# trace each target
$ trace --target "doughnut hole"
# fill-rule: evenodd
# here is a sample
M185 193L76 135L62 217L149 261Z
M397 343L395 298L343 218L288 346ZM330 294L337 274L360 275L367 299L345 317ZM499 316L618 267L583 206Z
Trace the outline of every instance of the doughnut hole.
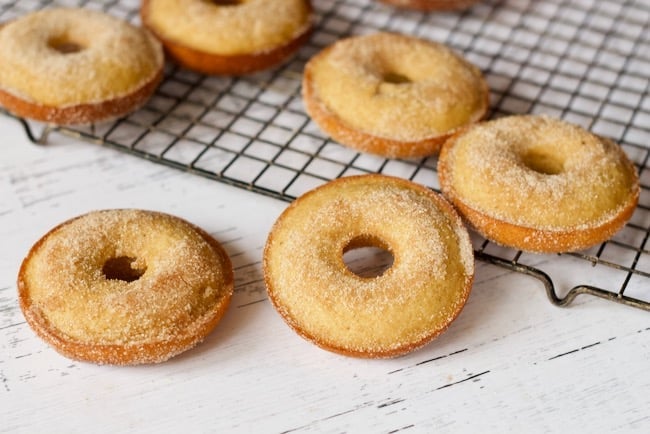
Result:
M217 6L236 6L244 2L246 0L211 0L211 3Z
M376 237L367 235L354 238L345 246L343 253L343 261L348 270L359 277L366 278L373 278L382 276L387 271L391 268L394 262L394 256L389 246L382 240Z
M104 264L102 268L102 272L107 280L118 280L126 282L132 282L137 280L146 272L146 266L138 261L134 258L126 256L117 257L108 259Z
M410 78L405 75L401 74L397 72L388 71L383 74L382 79L383 82L391 84L407 84L413 82Z
M566 162L555 153L550 152L544 148L531 148L521 155L522 163L528 168L538 173L546 175L556 175L564 172L564 163Z
M388 97L397 97L404 94L410 86L414 84L418 79L403 69L393 65L385 64L377 73L376 77L379 81L376 94Z
M65 36L59 36L50 38L47 42L48 47L62 54L70 54L77 53L82 51L86 48L84 44L72 38Z
M379 52L375 53L375 57L369 63L369 68L375 68L377 74L383 85L404 85L415 84L423 81L432 80L431 60L425 57L420 53L415 53L403 52L398 49L398 51L391 51L384 53Z

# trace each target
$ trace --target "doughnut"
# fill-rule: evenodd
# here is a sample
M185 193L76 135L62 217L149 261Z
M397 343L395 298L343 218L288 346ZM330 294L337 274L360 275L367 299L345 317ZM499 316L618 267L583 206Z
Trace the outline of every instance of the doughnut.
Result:
M391 158L419 157L437 153L444 140L456 129L479 120L485 115L488 107L488 88L480 71L448 48L440 44L394 33L381 32L339 40L326 48L308 61L303 74L302 93L306 111L320 128L338 142L354 149Z
M60 125L84 124L108 120L122 116L142 106L155 90L162 78L164 55L160 43L147 32L121 20L101 12L76 8L58 8L37 11L8 22L0 28L0 105L17 116Z
M310 37L312 26L312 10L309 0L143 0L141 7L142 21L162 42L169 57L179 65L204 74L227 75L242 75L260 71L279 65L296 52Z
M451 137L443 146L438 163L438 173L442 192L456 207L465 220L487 239L502 245L530 252L555 253L582 250L606 241L622 228L632 215L639 200L640 189L638 176L633 164L618 145L608 139L597 136L578 126L543 115L520 115L505 117L471 126Z
M20 267L18 279L19 304L29 326L58 352L72 359L103 364L130 365L160 362L191 348L204 339L217 324L226 310L233 291L233 271L229 258L219 243L201 229L177 217L157 212L131 209L93 211L60 224L41 238L31 249Z
M424 11L441 10L458 10L467 8L478 2L480 0L379 0L385 3L398 7L406 8Z
M273 226L266 243L263 258L264 276L270 300L285 322L298 334L326 350L345 355L366 358L383 358L401 355L423 346L444 331L459 314L469 296L474 274L474 256L468 233L454 209L442 196L425 187L407 180L376 174L339 178L308 192L297 199L282 213ZM375 247L389 252L394 257L391 267L378 276L364 277L348 269L343 257L345 252L364 247Z

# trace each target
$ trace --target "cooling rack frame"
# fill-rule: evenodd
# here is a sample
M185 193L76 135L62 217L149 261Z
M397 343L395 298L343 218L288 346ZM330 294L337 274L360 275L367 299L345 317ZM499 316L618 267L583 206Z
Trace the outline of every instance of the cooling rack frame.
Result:
M288 202L311 188L338 177L362 173L385 173L410 179L438 190L435 157L413 160L390 160L354 152L333 142L313 124L303 110L300 97L301 67L314 53L340 37L380 30L406 33L448 44L482 69L491 88L490 117L520 113L549 113L618 141L635 163L641 178L641 200L634 217L614 239L587 251L554 255L534 255L500 247L473 234L476 259L536 278L543 284L549 301L556 306L568 306L578 295L585 294L650 311L650 131L644 124L650 125L649 71L650 67L650 7L641 0L614 1L582 0L569 3L561 0L485 0L467 11L435 14L400 10L372 0L313 0L317 25L309 43L290 61L274 70L241 78L207 77L167 64L164 81L149 103L133 114L109 123L78 128L46 125L17 118L0 108L0 113L20 121L30 142L46 145L50 134L59 134L108 147L161 164ZM138 24L137 0L70 0L66 1L32 0L0 2L0 23L27 12L54 5L79 6L100 9ZM566 266L583 270L607 270L620 275L620 287L606 290L593 283L557 283L550 269ZM619 252L620 262L610 251Z

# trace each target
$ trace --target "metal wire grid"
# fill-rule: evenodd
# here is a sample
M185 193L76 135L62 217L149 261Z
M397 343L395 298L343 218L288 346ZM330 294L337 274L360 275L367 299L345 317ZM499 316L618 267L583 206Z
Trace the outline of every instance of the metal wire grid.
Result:
M291 61L275 70L242 78L208 77L168 65L164 82L146 106L126 118L110 123L77 128L47 126L20 119L31 141L44 143L52 131L109 146L153 161L287 201L328 180L353 174L378 172L407 178L438 190L435 157L418 160L391 160L354 152L328 139L303 111L300 93L301 72L305 62L315 53L341 37L383 30L405 33L444 43L459 51L484 71L491 89L491 117L522 113L544 113L559 117L616 140L638 166L642 185L641 201L629 224L610 241L585 252L557 255L534 255L503 248L474 236L477 258L537 278L544 284L550 301L557 305L566 305L583 292L650 311L650 148L650 101L648 97L650 62L650 3L646 0L578 0L486 0L467 11L455 13L421 13L395 9L372 0L312 0L317 18L316 29L309 43ZM99 9L137 23L139 2L132 0L94 1L24 1L0 2L0 22L36 9L54 5L77 6ZM616 287L600 288L605 276L616 281ZM573 288L560 295L556 288Z

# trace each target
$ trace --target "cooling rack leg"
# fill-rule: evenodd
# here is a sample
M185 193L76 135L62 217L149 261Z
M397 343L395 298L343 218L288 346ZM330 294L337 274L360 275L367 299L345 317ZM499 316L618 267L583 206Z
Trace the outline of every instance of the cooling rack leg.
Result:
M547 274L537 269L500 258L487 254L481 251L476 251L475 256L477 259L514 271L531 276L539 280L544 285L548 299L556 306L566 306L579 294L575 293L570 297L568 296L563 299L557 296L553 282Z
M480 251L476 251L475 255L477 259L517 272L531 276L542 282L545 288L547 296L551 303L557 306L562 307L568 306L578 295L585 294L593 296L629 306L639 308L643 310L650 311L650 303L628 297L622 294L615 293L591 286L584 285L580 285L573 288L562 298L557 295L554 284L550 277L545 273L535 268L493 256Z
M565 304L570 303L577 295L586 294L601 298L618 303L633 307L639 308L643 310L650 311L650 303L628 297L622 294L606 291L596 287L582 285L572 288L562 301Z
M41 133L37 136L33 131L30 125L25 119L11 115L8 116L15 118L19 122L20 122L26 135L30 142L40 145L44 145L47 141L48 134L51 130L51 126L46 126Z

